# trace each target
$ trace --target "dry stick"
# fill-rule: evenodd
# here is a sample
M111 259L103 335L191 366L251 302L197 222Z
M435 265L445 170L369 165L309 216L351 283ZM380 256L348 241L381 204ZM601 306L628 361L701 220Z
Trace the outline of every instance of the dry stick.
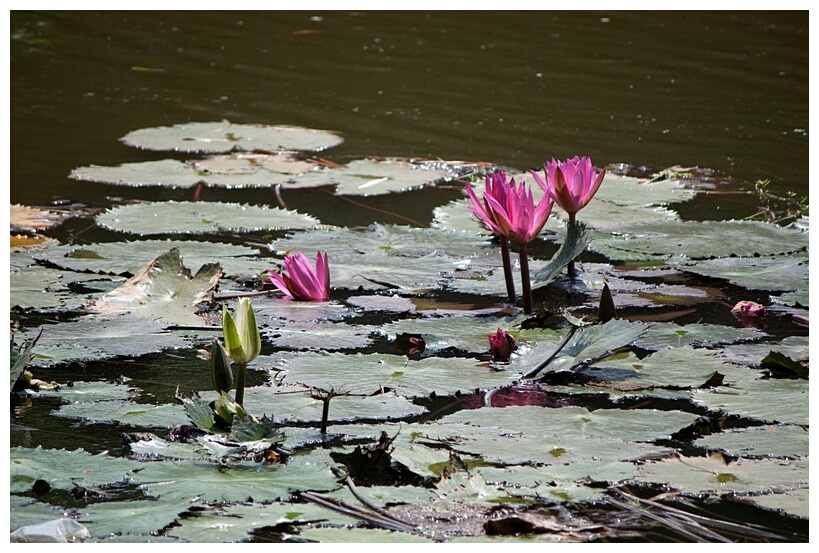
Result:
M566 345L580 327L572 325L571 329L563 339L546 359L530 371L523 375L522 379L529 379L533 378L551 362Z
M413 526L406 522L384 510L373 503L360 492L348 474L344 474L340 469L332 468L333 472L339 477L344 477L344 482L352 494L366 507L381 515L397 522L409 526Z
M368 522L386 529L421 535L422 534L417 528L406 523L396 521L392 519L379 514L324 495L316 492L306 491L298 492L298 496L333 510L364 521Z
M515 287L512 273L509 241L505 236L501 235L499 237L501 245L501 249L507 292L509 301L513 306L516 301Z
M606 501L624 510L633 512L674 530L684 536L696 542L702 543L705 539L698 533L692 532L678 524L640 508L626 504L609 497ZM718 534L718 538L712 538L724 542L731 542Z

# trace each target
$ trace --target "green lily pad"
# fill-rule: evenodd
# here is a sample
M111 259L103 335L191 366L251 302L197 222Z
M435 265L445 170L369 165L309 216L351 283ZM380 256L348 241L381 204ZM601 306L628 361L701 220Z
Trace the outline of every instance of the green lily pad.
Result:
M160 240L146 240L142 241L132 241L58 246L38 255L37 259L44 260L58 267L72 270L121 275L134 275L145 265L146 259L152 259L160 253L175 249L179 250L180 256L190 267L199 267L217 260L222 264L225 275L240 275L259 272L270 267L270 261L253 257L259 252L252 248L227 244L207 242Z
M769 422L774 422L807 425L809 412L808 405L808 380L798 379L763 378L761 372L745 368L725 365L721 373L725 374L724 386L693 390L692 401L713 411L721 410L728 414Z
M673 221L675 222L647 223L620 226L614 233L606 235L602 233L594 235L589 247L613 260L667 260L675 256L691 259L703 259L734 256L745 257L782 254L800 251L808 247L808 237L807 233L766 223L747 221Z
M165 201L126 205L112 208L96 216L96 223L104 228L141 235L162 234L194 234L224 232L251 232L263 230L276 230L314 227L319 223L317 219L291 210L286 210L275 207L255 206L233 203L207 202L185 202Z
M559 466L542 466L516 465L504 467L477 467L476 472L480 474L486 482L501 487L509 498L525 498L538 503L573 502L590 501L602 499L606 489L584 485L584 480L575 481L567 469L569 465ZM627 479L636 474L636 468L630 463L610 461L593 465L593 474L604 475L610 481L615 482Z
M758 460L744 459L734 462L726 462L721 454L717 453L706 457L693 457L675 456L659 461L650 461L639 467L639 481L669 483L676 489L689 493L725 494L729 493L762 494L780 493L798 488L808 488L808 460L785 461L778 459L762 459Z
M485 389L511 383L520 374L494 370L471 359L431 357L416 361L412 361L403 356L374 354L310 353L285 355L273 368L284 371L285 382L302 384L307 386L368 395L387 389L395 390L397 394L409 397L424 397L433 392L439 395L451 395L459 391L468 392L478 388Z
M809 357L809 341L808 336L789 336L778 342L766 342L755 344L742 344L723 348L722 352L726 359L735 364L746 365L758 368L764 358L772 351L780 353L794 359L794 360Z
M120 277L105 277L97 275L91 275L61 270L36 265L23 269L11 271L9 279L11 307L30 308L41 310L64 310L79 309L83 307L89 297L97 297L121 284L125 280ZM97 289L100 293L76 294L69 287L73 284L81 284L84 288Z
M794 307L798 305L807 308L809 307L809 290L799 290L792 292L788 292L777 295L771 295L770 298L773 303Z
M127 401L105 400L107 401L82 401L60 406L53 414L57 416L95 421L95 423L117 423L131 426L168 428L176 424L184 424L189 421L182 406L177 404L162 404L158 405L139 403L132 401Z
M192 168L204 174L206 180L212 175L250 175L260 173L283 173L289 175L295 175L307 172L320 167L316 162L299 160L293 155L286 153L269 154L254 152L238 152L233 154L212 156L202 160L194 160L187 162Z
M431 318L409 319L394 322L382 326L380 332L391 340L395 340L397 336L402 334L419 335L424 339L427 350L435 351L449 348L453 348L467 352L484 353L489 351L489 334L495 334L499 327L517 338L518 334L516 326L522 318L500 319L484 317L429 317ZM544 332L552 335L552 330ZM531 333L525 333L528 337Z
M623 390L652 389L656 387L683 387L694 388L702 386L717 372L723 369L726 360L719 357L712 351L687 347L675 347L660 350L641 359L633 355L623 358L605 360L582 370L583 374L599 382L606 382L609 387Z
M358 195L365 196L385 194L393 192L401 192L433 185L438 181L456 176L454 171L444 169L434 168L429 165L412 163L407 161L389 159L381 161L369 159L353 161L346 165L337 168L323 169L323 174L336 184L336 195Z
M807 289L808 283L809 271L806 254L784 258L769 257L737 258L722 258L699 261L683 268L687 271L706 276L726 279L736 285L756 290L785 291Z
M76 168L70 172L69 177L76 180L134 187L147 186L163 186L175 188L191 188L202 182L201 176L185 163L175 160L165 160L131 163L125 163L115 166L104 166L94 165Z
M808 430L799 426L787 425L773 425L730 430L705 436L696 440L695 445L712 449L718 449L734 456L751 457L808 458L809 454L809 437Z
M492 251L493 247L488 236L475 233L454 232L431 229L415 228L403 225L387 225L375 223L365 228L322 228L290 233L287 237L270 245L269 248L276 253L281 254L293 249L305 251L326 251L331 259L355 252L362 254L380 252L393 256L417 258L435 252L453 257L467 258Z
M529 464L548 465L551 479L577 481L587 478L598 481L618 481L636 474L632 461L645 456L661 454L669 450L643 442L668 436L696 420L696 415L677 411L633 410L599 410L591 412L581 407L548 408L533 406L517 406L495 409L464 410L442 418L436 423L407 425L406 431L417 436L422 443L443 441L456 451L481 457L485 460L510 464Z
M372 343L370 336L378 327L321 322L298 325L288 325L264 329L263 336L275 346L288 349L307 350L323 350L327 351L362 348Z
M810 491L807 487L793 490L789 490L782 493L774 493L762 495L752 495L740 498L743 500L771 510L783 511L795 516L802 517L807 519L810 513L809 502Z
M116 289L106 294L90 306L91 310L103 316L109 316L127 313L135 316L159 320L168 325L193 325L202 324L203 320L197 313L199 306L210 306L213 302L213 294L222 273L220 263L204 264L194 276L183 264L178 249L172 249L147 264L133 277Z
M10 451L10 491L15 494L29 491L36 480L44 480L53 488L70 490L76 485L92 488L125 480L129 472L142 468L143 464L120 458L112 457L105 453L93 455L81 449L70 451L63 449L45 449L40 446L33 448L13 447Z
M677 347L688 346L709 348L724 345L757 341L769 335L755 328L743 328L703 323L680 325L673 323L654 323L643 336L636 340L635 345L647 349L656 351L669 347Z
M246 389L244 404L246 409L258 416L265 414L275 416L275 420L289 424L310 422L314 423L322 421L323 401L312 396L319 391L299 386L281 386L279 387L255 387ZM403 418L424 413L424 408L414 404L408 400L393 393L386 393L370 396L355 395L351 396L340 395L331 399L328 414L328 420L331 424L359 420L387 420ZM216 398L215 394L203 394L204 398ZM258 358L263 366L267 364L267 359ZM285 429L285 435L290 431Z
M186 512L191 506L189 502L183 501L170 502L151 500L142 500L93 503L81 509L79 521L88 528L93 537L103 538L117 534L125 533L136 537L136 541L143 542L150 541L151 534L159 532L176 521L180 515Z
M374 528L355 528L311 527L300 531L299 537L313 542L350 544L351 543L377 543L381 544L398 543L433 543L432 539L419 535L396 531Z
M178 124L171 127L161 127L147 128L133 131L121 138L122 143L142 149L159 151L196 152L215 153L237 151L265 150L274 152L286 150L321 151L342 143L343 139L333 132L282 125L277 126L236 124L224 120L220 122L210 122Z
M42 326L43 332L34 349L35 356L29 364L43 367L56 365L70 361L86 361L110 358L122 355L138 356L167 349L192 347L190 339L180 334L164 331L165 325L152 319L130 315L123 315L109 319L85 317L76 321ZM32 339L38 333L34 332L26 335Z
M323 491L335 489L340 486L330 469L336 464L330 459L328 452L318 451L294 455L284 464L269 465L252 462L235 463L223 471L214 463L182 460L147 463L141 471L134 473L133 477L146 492L166 501L175 502L179 500L227 501L272 500L288 497L294 491Z
M207 506L191 515L178 519L178 524L165 533L169 536L192 543L218 543L239 542L250 538L254 530L279 524L291 524L301 528L307 526L320 526L328 524L344 525L357 523L357 519L340 514L315 504L305 503L266 502L258 503Z

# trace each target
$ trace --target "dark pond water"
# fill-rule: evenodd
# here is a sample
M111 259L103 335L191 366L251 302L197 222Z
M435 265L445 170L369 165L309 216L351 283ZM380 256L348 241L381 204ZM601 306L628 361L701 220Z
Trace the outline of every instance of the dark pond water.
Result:
M37 207L71 201L104 208L122 199L190 199L190 191L112 187L67 179L72 168L94 164L113 165L168 157L127 147L117 139L137 128L226 119L236 123L285 124L340 131L346 142L321 155L337 162L365 156L392 156L487 162L522 169L541 166L547 159L589 154L597 166L622 164L643 175L675 165L711 168L727 191L751 190L756 179L770 179L773 193L808 195L808 12L281 12L16 12L10 16L10 201ZM321 190L286 191L287 206L315 216L326 224L354 226L374 222L428 224L433 207L462 196L461 185L424 190L421 194L355 198L355 204ZM37 377L59 381L127 377L138 379L146 402L171 396L176 386L208 388L189 372L194 352L45 369ZM50 417L59 400L18 399L13 406L14 422L43 430L12 432L11 446L76 447L122 455L121 428ZM702 196L679 209L685 219L748 215L755 211L752 196ZM271 191L206 189L201 199L276 205ZM83 233L81 240L102 241L118 239L93 228L90 219L73 219L49 234L61 239ZM707 312L709 322L733 324L724 306L706 306L679 324L698 321ZM807 334L807 328L771 323L773 335ZM251 375L249 386L266 377Z
M346 143L326 153L332 159L347 156L405 156L491 162L521 169L538 166L549 159L588 154L597 165L620 163L657 170L675 165L708 167L745 188L760 178L771 179L774 191L808 192L808 12L376 12L11 12L11 202L42 206L58 198L105 204L112 190L66 179L72 167L156 159L119 143L118 138L137 128L226 118L236 123L288 124L341 131ZM336 215L328 224L360 224L368 217L347 204L318 208ZM122 191L114 194L155 197L156 191ZM422 205L411 215L429 219ZM390 198L373 202L388 210Z

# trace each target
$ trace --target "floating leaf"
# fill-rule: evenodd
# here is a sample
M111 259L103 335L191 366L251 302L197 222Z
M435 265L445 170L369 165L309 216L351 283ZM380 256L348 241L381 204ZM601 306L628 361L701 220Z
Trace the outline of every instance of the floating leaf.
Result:
M623 358L604 360L582 370L583 374L597 381L606 382L613 388L625 390L650 389L657 387L679 387L696 388L704 385L715 372L722 371L725 361L709 350L686 347L674 347L660 350L641 359L633 355Z
M96 502L90 504L82 509L79 521L86 526L94 537L104 538L119 534L134 535L137 542L150 543L154 541L153 535L170 525L191 507L190 503L183 501L170 502L145 499L136 501Z
M122 315L109 319L85 317L76 321L42 326L43 333L34 350L35 356L31 363L35 366L52 366L69 361L88 361L128 355L137 356L173 348L186 348L191 346L190 340L184 336L166 331L163 324L152 319L130 315Z
M362 348L372 343L370 335L378 327L345 324L323 323L281 326L274 328L268 328L263 331L263 336L275 346L292 349L307 350L323 350L327 351Z
M147 493L172 502L184 499L190 500L243 502L257 498L267 501L285 497L294 492L308 490L320 491L336 489L339 485L330 468L336 465L330 458L328 452L318 451L293 455L286 463L267 466L263 464L252 462L236 463L221 471L216 464L182 460L173 462L147 463L141 471L132 476Z
M694 402L713 411L721 410L728 414L762 421L808 425L808 381L800 379L764 379L759 371L743 368L735 368L725 365L724 386L694 390L691 395Z
M193 325L202 324L203 320L197 313L199 306L210 306L213 302L213 294L221 274L221 267L219 263L205 264L192 277L190 270L183 265L178 250L174 248L147 264L133 277L116 289L106 294L100 299L94 302L90 308L100 315L110 316L129 312L135 316L156 319L168 325Z
M33 448L13 447L10 451L10 491L15 494L29 491L36 480L45 480L53 489L70 490L76 485L87 487L96 487L125 480L129 471L140 469L144 465L122 458L111 457L106 453L93 455L81 449L70 451L63 449L45 449L40 446Z
M318 224L318 219L290 210L232 203L206 202L181 202L167 201L127 205L112 208L97 216L96 221L98 225L109 229L143 235L160 234L192 234L222 232L250 232L264 230L275 230L312 227Z
M331 132L284 125L275 126L234 124L225 120L218 122L176 124L171 127L160 127L148 128L132 131L120 139L125 144L148 150L166 150L182 152L229 152L235 150L261 150L274 151L291 150L320 151L340 144L343 140L336 134Z
M69 178L86 181L117 185L138 187L145 186L163 186L177 188L191 188L202 182L202 177L194 170L186 164L176 160L167 159L166 160L130 163L125 163L115 166L104 166L94 165L76 168L71 171Z
M692 259L705 259L713 257L772 255L801 251L809 245L807 233L766 223L747 221L676 221L671 222L624 225L611 235L600 234L593 237L590 248L601 253L614 260L666 260L676 255Z
M664 449L643 442L668 436L694 421L697 416L679 411L631 410L598 410L591 412L581 407L548 408L533 406L516 406L496 409L463 410L442 418L436 423L406 425L406 433L420 436L415 440L447 443L455 451L478 456L485 460L510 464L531 463L550 467L544 472L548 479L576 481L586 478L597 481L618 481L637 474L631 460L662 453ZM556 458L552 453L558 447L565 452ZM650 426L645 423L648 418L653 422Z
M246 388L244 406L253 414L264 413L275 416L278 421L297 422L320 422L322 418L323 402L313 397L315 390L298 386ZM385 393L366 397L341 395L331 399L328 416L331 423L360 420L385 420L396 419L423 413L424 409L393 393ZM260 357L257 362L263 366L269 365L268 358ZM335 432L331 425L329 432Z
M155 258L158 252L166 252L171 249L177 249L180 253L180 257L187 261L189 266L200 266L219 260L226 275L240 275L259 272L270 266L269 261L252 257L259 252L251 248L227 244L206 242L160 240L146 240L76 245L67 245L49 249L45 254L36 255L37 259L44 260L58 267L79 271L87 271L100 273L132 275L138 272L145 264L145 260Z
M369 395L384 389L393 389L400 395L411 397L424 397L433 392L439 395L451 395L459 391L471 391L477 388L485 389L511 383L518 374L494 370L471 359L431 357L417 361L410 361L404 356L372 354L367 355L359 354L346 355L335 353L312 353L285 355L273 368L284 371L285 382L303 384L307 386L327 389L331 387L339 391Z
M733 456L750 457L809 458L809 435L807 429L799 426L787 425L774 425L728 430L699 438L694 442L697 446L720 450Z
M317 163L299 160L292 155L286 153L270 154L241 152L228 155L211 156L203 160L198 160L187 162L191 167L198 171L206 174L204 179L208 179L212 175L249 175L261 172L266 173L282 173L292 175L304 173L319 167Z
M97 296L102 294L75 294L71 289L72 285L78 284L89 290L96 289L102 292L109 291L122 283L124 279L120 277L102 277L98 275L90 275L68 271L62 271L36 265L21 270L11 271L9 279L11 307L32 308L39 310L62 310L83 308L88 297Z
M615 350L629 345L645 333L649 325L638 322L632 322L622 319L613 319L609 322L580 329L549 365L545 368L546 372L552 372L570 369L580 363L590 362L608 354Z
M675 323L654 323L634 344L640 347L651 350L660 350L669 346L674 347L688 346L709 348L721 345L757 341L769 335L755 328L742 328L704 323L696 323L684 325L679 325Z
M416 258L435 252L457 258L461 257L466 258L485 253L494 249L488 236L484 235L409 227L405 225L387 225L375 223L365 228L322 228L290 233L287 237L268 246L275 253L282 254L292 249L307 251L326 251L331 259L349 255L353 252L362 254L379 252L392 256Z
M369 159L355 160L344 166L322 170L324 175L336 183L336 195L360 195L365 196L407 191L413 189L434 185L438 180L455 177L455 172L444 169L433 168L428 165L412 163L404 160L385 160L381 161Z
M220 543L239 542L251 538L253 532L267 526L286 524L300 528L333 524L339 525L354 524L356 520L312 503L270 502L261 502L234 504L222 504L198 510L194 516L181 517L174 526L166 531L167 535L179 540L198 544L205 543Z
M807 262L807 254L782 258L769 257L737 258L733 257L705 260L684 266L684 270L698 274L713 277L726 279L735 284L745 288L758 290L781 291L804 289L808 288L809 269Z
M675 489L688 493L710 493L714 494L733 493L775 493L808 487L808 470L807 461L787 461L771 459L752 460L744 459L734 462L727 462L720 453L716 453L706 457L694 457L676 456L660 461L650 461L639 467L640 476L636 479L642 482L655 482L671 484Z

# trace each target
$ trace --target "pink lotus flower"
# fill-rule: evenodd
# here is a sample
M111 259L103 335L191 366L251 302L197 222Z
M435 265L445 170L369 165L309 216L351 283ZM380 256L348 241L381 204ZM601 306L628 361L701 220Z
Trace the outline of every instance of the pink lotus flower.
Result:
M577 212L588 204L599 188L605 175L605 169L596 174L597 168L592 165L590 158L576 156L563 162L552 161L547 163L545 169L546 182L544 183L537 173L530 171L538 184L561 208L569 214L572 220Z
M506 332L499 328L498 327L497 333L488 335L490 344L490 352L494 360L508 360L516 347L516 342L515 338Z
M731 310L732 313L740 317L751 318L760 318L766 316L766 310L764 306L752 301L739 301Z
M323 256L319 251L316 257L316 269L312 268L307 259L300 251L284 257L284 263L286 274L278 274L268 270L272 283L283 292L285 296L295 300L308 301L325 301L329 299L330 282L329 277L329 267L326 252Z
M504 171L499 171L491 175L486 175L485 182L484 203L480 202L469 184L465 184L469 196L473 204L470 210L477 215L480 219L499 239L501 247L501 252L508 298L510 303L514 303L516 299L515 287L511 267L509 241L503 230L494 222L494 215L486 200L486 196L491 196L504 206L506 202L506 195L509 187Z
M469 209L479 217L490 229L494 234L505 237L517 244L528 244L541 232L551 212L553 204L547 196L536 206L531 189L522 182L518 186L513 178L507 182L505 172L499 171L490 177L486 176L486 190L481 204L471 187L467 183L467 191L473 204Z
M500 237L508 295L512 303L515 298L507 240L517 244L520 262L523 291L524 313L532 313L531 284L529 280L529 271L526 247L542 230L550 214L554 203L548 196L544 196L539 204L535 204L531 189L522 182L517 186L514 179L507 181L504 171L499 171L491 176L486 177L486 187L482 203L467 182L466 188L473 205L469 209L481 219L493 233Z

